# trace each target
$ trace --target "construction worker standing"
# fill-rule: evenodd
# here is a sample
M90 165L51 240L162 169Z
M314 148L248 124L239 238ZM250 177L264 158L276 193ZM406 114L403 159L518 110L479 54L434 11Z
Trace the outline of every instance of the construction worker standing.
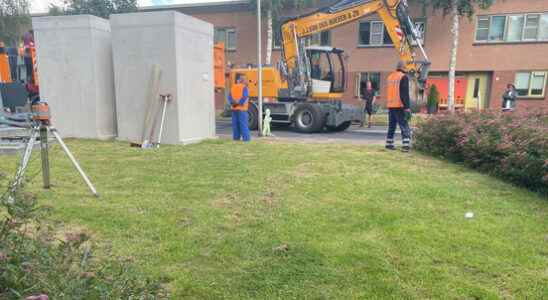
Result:
M246 142L250 141L249 120L248 114L249 100L249 93L246 84L245 76L238 74L236 76L236 82L231 89L228 97L228 101L231 106L232 114L232 120L233 140L240 140L241 138Z
M7 51L7 49L2 41L0 41L0 83L10 83L11 81L11 74L10 70L9 59Z
M388 76L387 91L387 107L389 111L389 125L386 142L386 149L395 150L394 138L396 127L398 124L401 131L403 146L401 151L408 152L410 149L410 130L408 122L411 115L410 105L409 84L409 80L405 70L405 65L403 62L399 62L397 66L397 70Z

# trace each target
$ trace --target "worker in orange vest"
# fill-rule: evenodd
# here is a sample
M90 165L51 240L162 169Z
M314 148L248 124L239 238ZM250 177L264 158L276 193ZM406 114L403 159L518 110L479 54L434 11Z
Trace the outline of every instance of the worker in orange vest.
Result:
M249 119L248 115L249 99L249 94L248 89L246 85L246 80L244 75L238 74L236 76L236 82L231 88L231 90L228 96L228 101L231 106L232 114L232 121L233 139L238 140L243 139L244 143L250 141Z
M10 70L9 57L4 42L0 41L0 83L11 83L11 74Z
M388 77L387 90L387 106L389 114L389 124L386 142L386 149L395 150L394 138L396 127L399 125L402 137L402 151L406 152L410 152L410 130L408 122L410 118L411 114L410 106L409 79L406 74L405 63L399 61L396 71L392 72Z

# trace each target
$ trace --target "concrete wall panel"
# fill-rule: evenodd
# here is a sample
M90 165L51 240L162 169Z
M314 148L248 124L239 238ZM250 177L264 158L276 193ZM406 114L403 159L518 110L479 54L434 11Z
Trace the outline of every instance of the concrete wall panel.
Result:
M113 35L113 46L119 139L138 143L142 142L142 134L147 105L147 97L154 64L161 68L160 94L172 94L173 100L168 106L167 117L162 142L170 144L191 143L215 136L213 65L213 26L203 21L172 11L160 11L162 12L122 14L110 16ZM158 114L153 142L157 140L161 116Z
M32 18L37 48L37 62L41 97L49 102L54 124L59 130L62 136L67 137L109 139L116 136L115 107L110 26L107 20L85 14L75 16L65 16Z

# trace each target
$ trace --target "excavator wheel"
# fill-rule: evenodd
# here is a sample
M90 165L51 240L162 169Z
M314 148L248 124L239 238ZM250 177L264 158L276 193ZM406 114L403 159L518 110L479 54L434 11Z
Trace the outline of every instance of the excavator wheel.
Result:
M348 122L344 122L338 126L326 126L326 128L328 131L335 132L341 132L346 130L350 127L352 123L351 121L346 121Z
M311 133L320 132L325 125L326 121L326 117L319 106L312 103L301 103L296 109L294 115L294 123L296 128L299 132L306 133Z
M252 130L257 130L258 128L258 110L255 104L253 103L251 103L248 110L249 120L249 129Z

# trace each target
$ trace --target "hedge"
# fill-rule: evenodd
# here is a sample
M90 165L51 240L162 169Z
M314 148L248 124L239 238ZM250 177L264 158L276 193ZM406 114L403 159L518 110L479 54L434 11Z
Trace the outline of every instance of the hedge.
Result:
M544 194L548 194L548 110L540 110L535 111L502 113L494 111L443 113L431 116L419 124L414 133L414 146L418 150L455 161L490 174L495 175Z

